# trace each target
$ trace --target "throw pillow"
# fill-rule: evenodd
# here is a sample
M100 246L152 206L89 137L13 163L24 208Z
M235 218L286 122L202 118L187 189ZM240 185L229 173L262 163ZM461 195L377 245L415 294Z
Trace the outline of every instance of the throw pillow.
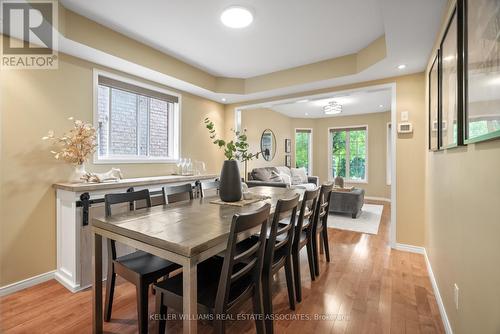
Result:
M308 179L307 174L305 168L291 168L292 182L294 185L306 183L308 182Z
M281 173L279 174L281 178L283 183L285 183L289 188L292 184L292 180L290 175L283 173Z
M254 180L267 182L269 181L271 177L271 173L268 169L264 168L257 168L252 170L252 177Z

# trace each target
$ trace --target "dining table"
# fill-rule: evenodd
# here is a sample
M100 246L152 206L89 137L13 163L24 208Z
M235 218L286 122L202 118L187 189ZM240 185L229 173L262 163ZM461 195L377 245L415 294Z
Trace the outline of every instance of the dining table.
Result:
M102 272L102 242L104 237L160 257L182 266L183 280L183 303L182 310L183 333L195 334L197 330L197 264L225 250L227 246L232 218L235 214L251 212L261 207L266 203L271 203L271 217L279 199L291 198L297 194L302 198L305 190L300 188L283 188L258 186L248 190L254 197L260 199L255 202L239 206L234 204L220 203L216 195L196 198L186 201L140 209L108 217L97 217L92 220L93 275L92 311L93 333L103 333ZM243 235L242 238L250 237L252 233L258 233L258 228L247 235Z

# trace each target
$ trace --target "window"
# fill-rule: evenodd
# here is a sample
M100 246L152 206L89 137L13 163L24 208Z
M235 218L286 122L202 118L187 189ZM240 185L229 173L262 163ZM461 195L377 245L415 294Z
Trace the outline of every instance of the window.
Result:
M312 174L312 129L295 129L295 162L296 168L304 167L307 171L309 175Z
M96 74L96 113L94 119L94 124L98 131L98 146L95 162L100 163L167 162L174 161L179 158L179 96L158 88L111 75Z
M330 178L332 179L337 176L341 176L348 182L367 182L367 156L368 130L366 126L359 126L361 127L343 128L329 129L329 148Z
M295 167L298 168L304 167L310 175L312 172L312 129L295 129Z

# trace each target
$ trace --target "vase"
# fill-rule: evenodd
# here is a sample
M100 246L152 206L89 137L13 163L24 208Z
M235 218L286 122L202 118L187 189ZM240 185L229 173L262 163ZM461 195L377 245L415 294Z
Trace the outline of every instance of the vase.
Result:
M82 178L86 173L85 167L84 164L79 164L81 165L75 165L74 168L73 173L72 173L70 178L70 182L75 183L85 182L82 179Z
M241 178L239 170L238 163L236 160L225 160L221 172L219 190L219 195L222 201L227 202L235 202L240 200L242 196L241 183Z

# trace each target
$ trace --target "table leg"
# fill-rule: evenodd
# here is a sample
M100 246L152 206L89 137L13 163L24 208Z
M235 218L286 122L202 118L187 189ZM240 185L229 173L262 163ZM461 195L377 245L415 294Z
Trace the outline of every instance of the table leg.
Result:
M190 261L183 266L183 313L185 317L183 321L183 334L197 334L197 267L196 263Z
M93 259L93 292L92 319L92 334L99 334L103 332L103 320L102 297L102 236L93 232L93 239L92 237L94 254Z

